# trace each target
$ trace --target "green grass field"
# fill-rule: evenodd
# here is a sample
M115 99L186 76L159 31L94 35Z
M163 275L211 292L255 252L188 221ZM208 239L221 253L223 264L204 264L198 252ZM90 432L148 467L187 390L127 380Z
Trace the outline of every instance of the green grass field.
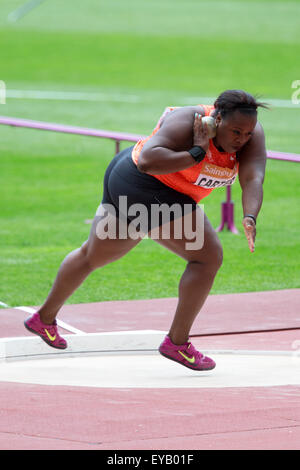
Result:
M149 134L165 106L201 103L201 99L215 97L226 88L242 88L266 100L285 100L282 106L273 106L270 111L261 111L260 118L265 130L268 149L299 153L300 105L292 104L292 81L299 80L300 32L298 22L300 11L300 1L226 1L132 0L72 1L46 0L14 24L7 21L8 15L23 4L23 0L3 0L0 4L0 79L5 82L7 90L6 104L0 104L0 115L18 117L140 134ZM0 160L0 259L0 300L10 305L40 305L47 295L62 259L88 237L90 226L84 221L93 217L101 196L103 176L106 166L114 154L114 144L106 140L0 126L1 155ZM256 250L253 255L249 251L242 230L241 190L237 182L232 192L235 203L235 222L242 234L234 235L227 231L219 233L224 249L224 262L213 287L212 294L295 288L299 288L300 257L299 164L268 160L264 190L264 204L259 217ZM67 302L74 303L122 299L134 299L177 296L178 281L185 263L151 240L145 240L121 260L93 273ZM96 93L95 100L45 99L24 99L11 97L14 91L32 91ZM220 204L225 198L225 190L216 190L204 203L206 212L215 228L220 223Z

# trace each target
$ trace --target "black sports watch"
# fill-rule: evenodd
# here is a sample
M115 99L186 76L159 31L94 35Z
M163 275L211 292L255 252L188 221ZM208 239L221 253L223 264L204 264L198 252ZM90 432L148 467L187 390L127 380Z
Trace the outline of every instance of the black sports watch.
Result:
M189 150L188 151L197 163L201 162L205 157L206 153L206 151L200 146L194 146Z

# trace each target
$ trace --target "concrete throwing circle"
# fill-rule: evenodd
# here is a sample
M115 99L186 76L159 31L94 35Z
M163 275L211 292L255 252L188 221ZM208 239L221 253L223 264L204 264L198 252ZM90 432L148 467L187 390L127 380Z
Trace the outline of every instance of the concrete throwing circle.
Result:
M294 385L300 385L300 357L292 354L261 354L257 353L245 354L232 354L228 353L212 355L218 365L214 370L207 372L199 372L190 370L157 354L139 354L117 353L93 356L47 359L24 360L15 362L0 362L0 381L50 385L95 387L102 388L211 388Z

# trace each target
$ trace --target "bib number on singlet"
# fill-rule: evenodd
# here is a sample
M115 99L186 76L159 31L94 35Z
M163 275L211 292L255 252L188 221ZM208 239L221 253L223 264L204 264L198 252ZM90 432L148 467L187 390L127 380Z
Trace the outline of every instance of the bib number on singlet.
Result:
M237 175L237 165L232 169L219 167L215 165L211 164L205 161L201 169L201 172L198 177L194 184L201 187L208 189L226 186L231 185L235 182Z

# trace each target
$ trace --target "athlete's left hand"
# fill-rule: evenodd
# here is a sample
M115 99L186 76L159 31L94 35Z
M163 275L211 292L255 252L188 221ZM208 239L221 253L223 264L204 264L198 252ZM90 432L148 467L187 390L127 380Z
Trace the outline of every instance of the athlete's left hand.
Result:
M256 225L253 219L249 217L245 217L243 220L244 231L247 239L249 248L251 252L254 252L255 248L256 229Z

